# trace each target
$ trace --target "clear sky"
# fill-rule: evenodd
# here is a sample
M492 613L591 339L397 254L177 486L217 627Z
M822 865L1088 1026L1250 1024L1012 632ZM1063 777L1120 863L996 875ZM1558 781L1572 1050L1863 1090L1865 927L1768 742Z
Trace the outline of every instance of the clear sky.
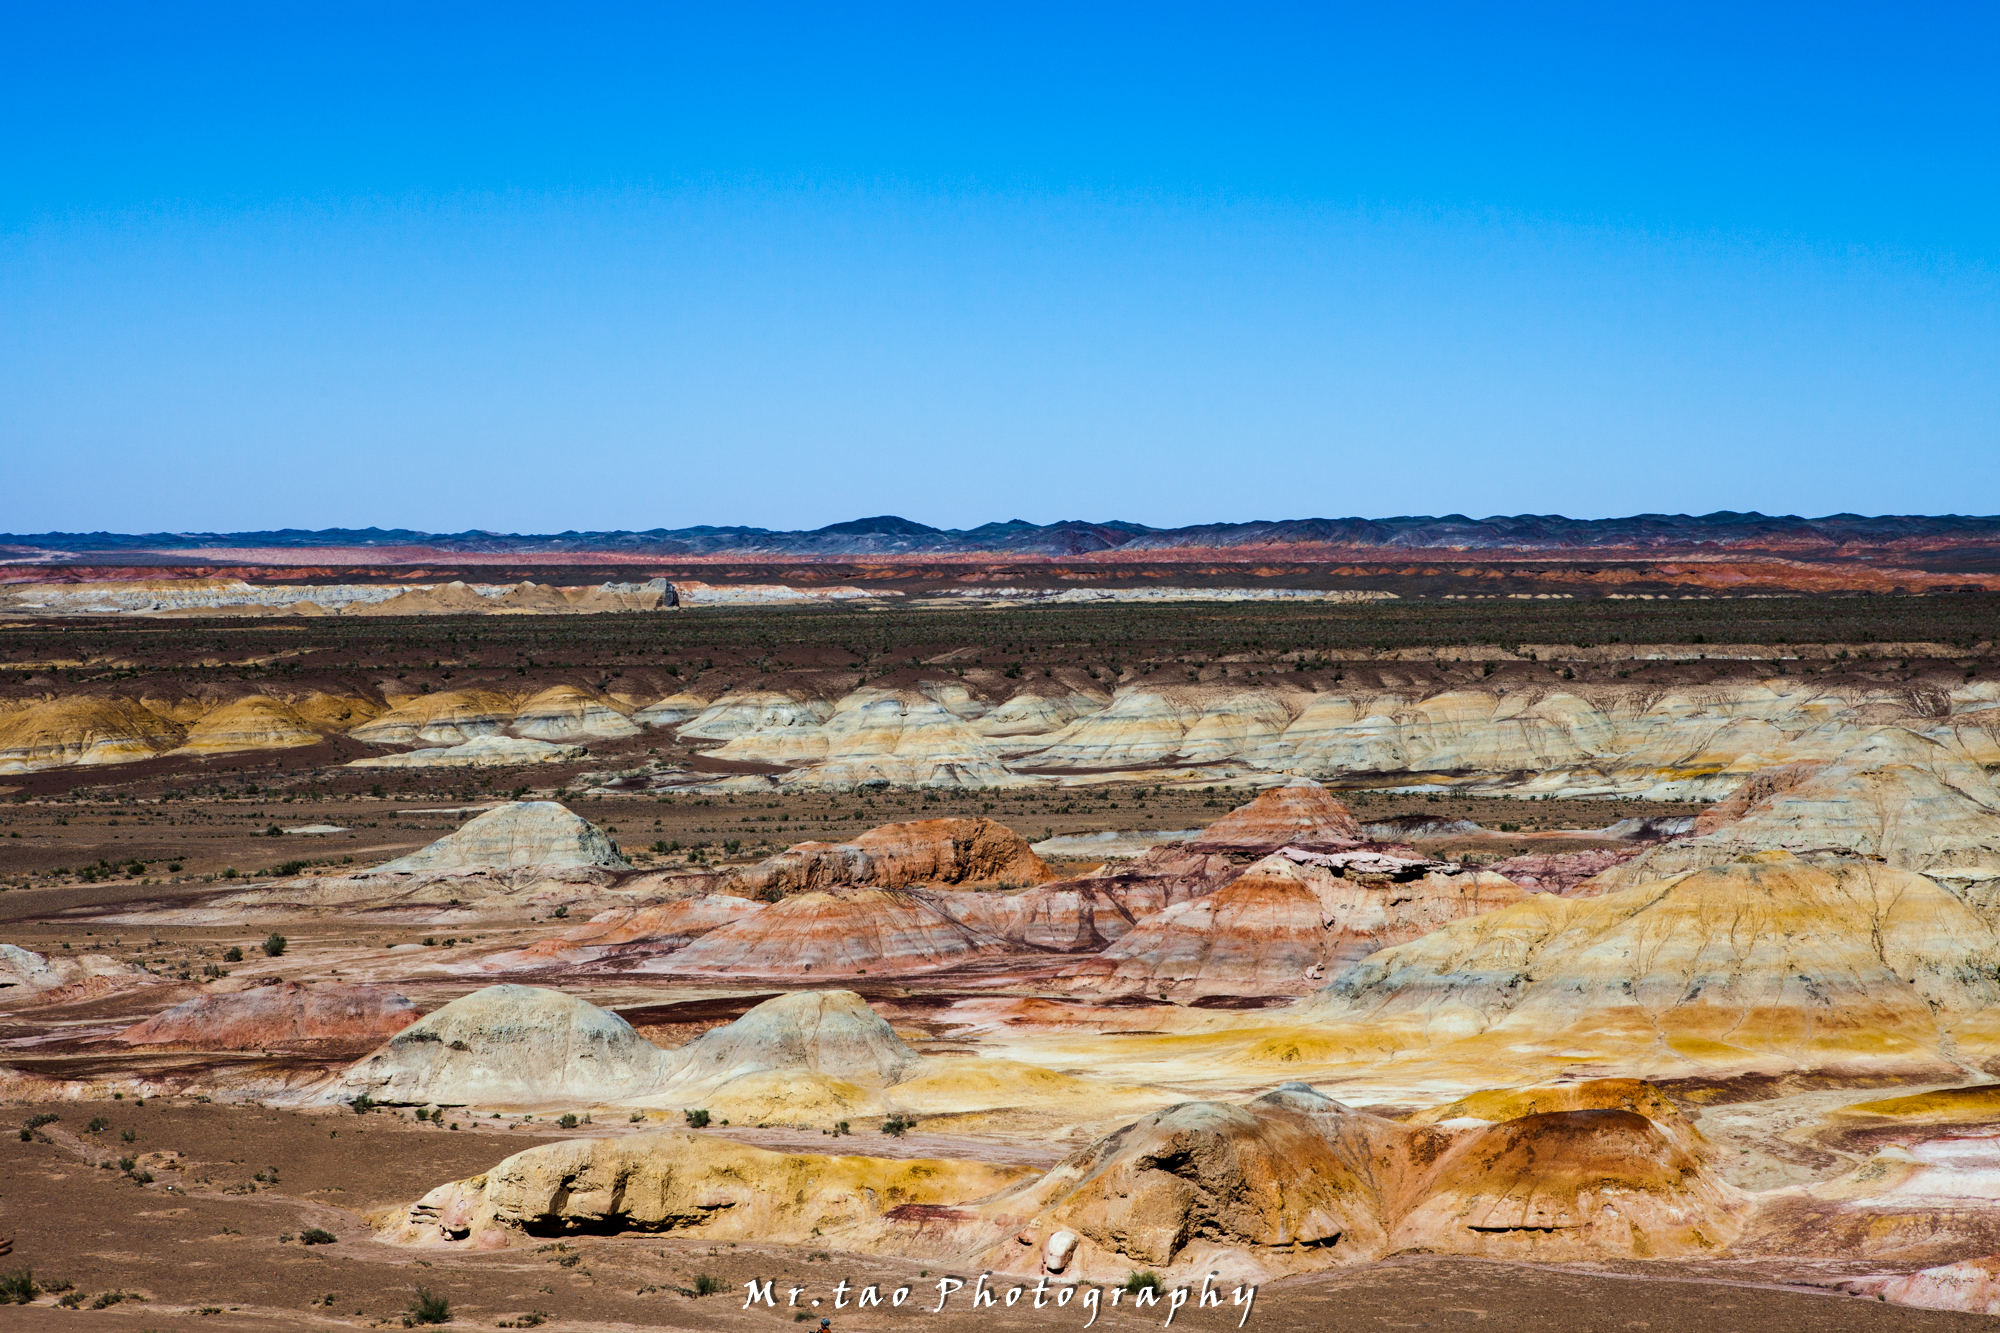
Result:
M947 527L1018 517L1182 522L1405 513L2000 512L2000 7L1975 5L877 5L133 4L0 0L0 530L202 530L366 524L535 531L741 523L793 528L888 511Z

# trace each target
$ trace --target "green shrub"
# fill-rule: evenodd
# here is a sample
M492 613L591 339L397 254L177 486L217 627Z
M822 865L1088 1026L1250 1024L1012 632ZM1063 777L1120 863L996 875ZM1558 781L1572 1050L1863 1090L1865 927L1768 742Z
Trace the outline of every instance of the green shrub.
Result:
M424 1287L418 1287L407 1308L406 1323L413 1325L431 1325L451 1322L450 1303L446 1297L436 1294Z
M332 1233L320 1228L306 1228L300 1233L299 1238L302 1243L308 1245L334 1244L338 1238Z
M724 1290L725 1285L723 1281L706 1273L702 1273L697 1276L694 1283L694 1289L697 1296L706 1296Z
M223 961L233 963L243 961L243 953L240 947L232 946L223 953Z
M23 1268L0 1276L0 1305L9 1303L23 1305L30 1303L40 1292L40 1288L33 1282L31 1269Z
M285 953L288 941L283 935L273 932L266 938L261 947L267 957L278 957Z
M698 1129L705 1128L710 1124L710 1112L705 1109L690 1109L684 1111L684 1118L689 1127Z
M1149 1270L1131 1272L1124 1286L1124 1290L1129 1294L1136 1294L1149 1288L1157 1293L1163 1290L1162 1282L1157 1273Z
M559 1118L558 1123L561 1128L568 1129L575 1128L578 1124L578 1117L573 1113L565 1113Z

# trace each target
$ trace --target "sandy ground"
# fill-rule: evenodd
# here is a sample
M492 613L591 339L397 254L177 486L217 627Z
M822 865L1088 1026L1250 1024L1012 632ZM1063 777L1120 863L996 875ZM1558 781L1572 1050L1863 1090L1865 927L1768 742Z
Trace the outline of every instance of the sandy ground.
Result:
M1087 1316L1078 1302L1034 1310L1032 1289L1012 1308L972 1309L970 1283L935 1314L941 1270L879 1257L635 1235L530 1239L508 1252L464 1254L396 1248L375 1241L365 1218L374 1210L406 1204L438 1181L474 1173L549 1131L436 1128L386 1113L306 1112L159 1101L66 1104L38 1138L0 1140L0 1228L15 1239L8 1265L30 1268L39 1282L80 1294L81 1312L53 1308L53 1294L28 1307L0 1307L0 1327L154 1329L397 1327L419 1286L450 1300L454 1326L491 1328L541 1310L550 1329L770 1329L831 1317L838 1332L912 1326L1082 1329ZM1275 1283L1256 1294L1248 1325L1270 1328L1406 1329L1467 1327L1720 1333L1726 1330L1913 1330L1984 1325L1980 1317L1905 1310L1814 1288L1812 1273L1742 1264L1650 1266L1634 1273L1417 1258ZM839 1281L912 1291L903 1309L833 1308ZM1189 1307L1175 1315L1176 1328L1235 1328L1243 1310ZM1163 1325L1165 1309L1131 1310L1101 1308L1097 1328L1134 1329ZM780 1303L798 1286L798 1308L745 1310L745 1284L769 1280ZM126 1156L155 1179L142 1185L116 1165ZM333 1243L304 1245L297 1238L309 1227L334 1234ZM692 1295L704 1274L724 1285L715 1295ZM88 1308L114 1291L129 1297L96 1312Z

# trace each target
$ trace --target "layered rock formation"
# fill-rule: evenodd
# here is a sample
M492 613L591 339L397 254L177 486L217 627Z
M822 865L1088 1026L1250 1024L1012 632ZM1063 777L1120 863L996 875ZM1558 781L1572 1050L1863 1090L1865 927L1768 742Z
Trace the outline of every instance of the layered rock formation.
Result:
M844 990L802 992L766 1000L735 1021L701 1035L673 1053L674 1069L659 1090L637 1104L672 1108L699 1105L728 1118L747 1121L781 1118L837 1119L881 1110L876 1093L913 1075L923 1062L858 995Z
M1003 942L970 928L912 890L851 888L832 891L813 890L789 895L764 910L709 931L671 957L670 970L678 976L767 977L794 980L912 974L953 966L1005 950Z
M671 971L673 965L664 958L712 930L757 914L765 904L734 895L711 892L706 886L677 891L668 901L637 908L616 908L594 915L586 923L519 948L497 952L471 961L447 965L446 970L466 974L530 972L553 968L570 970Z
M879 784L908 787L1007 788L1035 785L1033 780L1013 773L1002 762L1000 752L972 726L923 692L861 688L839 700L823 724L811 727L790 724L745 729L713 753L716 758L796 767L800 770L787 785L843 788ZM680 730L682 738L714 732L698 732L702 718Z
M1104 866L1083 876L1008 894L935 894L933 900L967 925L1021 946L1056 952L1096 952L1123 938L1143 919L1218 891L1255 862L1285 846L1355 848L1359 830L1350 812L1319 783L1297 779L1262 793L1196 835L1196 841L1160 844L1121 864Z
M1476 1081L1499 1063L1526 1071L1597 1059L1632 1074L1827 1069L1951 1077L1958 1061L1993 1045L1989 1008L2000 998L2000 938L1954 896L1921 875L1855 859L1819 869L1783 852L1763 852L1717 867L1592 898L1534 897L1369 956L1296 1010L1296 1018L1338 1026L1313 1039L1328 1053L1366 1061L1400 1047L1442 1075Z
M222 613L233 615L401 615L505 613L568 614L657 610L674 604L673 587L659 578L646 583L610 583L588 588L563 588L524 582L513 585L468 584L461 581L429 585L336 584L332 585L257 585L238 579L192 578L17 585L0 593L0 612L40 615L87 615L180 616Z
M107 955L92 953L51 957L0 941L0 1004L31 996L43 1003L60 1003L110 994L140 986L159 984L163 980L133 964L124 963Z
M1945 1132L1949 1137L1926 1138L1919 1133L1906 1142L1886 1144L1848 1172L1810 1184L1773 1190L1762 1196L1754 1228L1738 1245L1746 1256L1804 1254L1860 1261L1931 1264L2000 1250L2000 1209L1995 1209L1996 1180L2000 1180L2000 1135ZM1942 1299L1956 1283L1916 1281L1901 1289L1914 1297L1929 1292ZM1890 1290L1885 1284L1871 1289L1882 1294Z
M500 733L512 718L520 701L518 696L489 689L443 691L399 699L390 710L349 731L352 738L376 744L449 746Z
M1527 895L1502 876L1451 866L1399 879L1392 871L1423 869L1436 863L1403 862L1377 854L1319 859L1345 862L1332 869L1295 852L1266 857L1213 893L1169 907L1138 922L1099 956L1069 966L1057 978L1060 988L1093 995L1154 994L1177 1000L1212 995L1256 996L1309 994L1341 967L1385 947L1411 941L1445 924L1521 902Z
M974 1162L775 1153L706 1134L669 1130L614 1139L573 1139L536 1147L503 1160L485 1174L434 1189L386 1228L385 1239L408 1244L470 1243L473 1248L503 1248L517 1238L628 1229L647 1232L691 1231L705 1240L819 1244L851 1250L885 1251L917 1229L910 1222L953 1210L1033 1174L1028 1168Z
M574 874L583 877L631 870L607 835L557 802L514 802L491 809L420 851L375 867L373 875L467 875L550 877Z
M312 1052L358 1045L372 1047L396 1035L419 1018L417 1007L404 996L373 986L284 983L232 993L200 995L121 1032L117 1039L129 1045L168 1046L211 1051L259 1050L289 1052Z
M591 1104L638 1096L657 1087L674 1069L673 1057L644 1039L616 1015L555 990L499 984L465 995L400 1031L382 1049L351 1066L339 1080L331 1098L343 1101L366 1095L376 1101L400 1105L533 1104L562 1101Z
M1262 853L1283 845L1311 846L1360 842L1367 838L1352 813L1319 782L1297 777L1282 786L1268 790L1208 826L1196 841L1201 850Z
M1604 1256L1655 1257L1716 1255L1739 1233L1749 1211L1745 1197L1713 1176L1702 1157L1640 1114L1611 1108L1529 1114L1503 1123L1455 1128L1406 1125L1351 1109L1294 1082L1245 1105L1191 1101L1148 1116L1067 1160L1039 1181L1001 1196L983 1210L1041 1242L1026 1253L998 1245L980 1259L1013 1272L1048 1270L1053 1241L1067 1233L1072 1239L1055 1271L1084 1279L1113 1277L1138 1265L1166 1271L1282 1274L1369 1261L1404 1250L1546 1260Z
M515 735L528 739L566 742L591 739L610 739L639 735L643 728L610 702L571 686L556 686L539 692L523 702L508 727Z
M733 867L715 875L683 876L658 888L670 901L611 912L544 942L460 966L457 970L536 969L560 964L658 972L742 970L747 974L785 976L926 970L999 950L1001 943L940 910L939 897L903 892L917 885L1034 884L1054 877L1019 835L993 820L974 818L913 821L882 825L844 844L803 843L748 867ZM711 932L718 932L697 951L680 952ZM785 911L758 912L765 902L780 902ZM992 894L949 894L953 901Z
M1640 1114L1621 1109L1553 1111L1461 1128L1407 1125L1350 1109L1302 1084L1288 1084L1249 1103L1185 1102L1142 1117L1043 1173L949 1162L885 1163L871 1159L782 1156L687 1132L549 1144L509 1158L484 1175L438 1187L389 1225L387 1238L404 1242L502 1248L518 1237L605 1230L689 1230L705 1239L819 1243L855 1251L938 1257L976 1269L1086 1281L1122 1280L1132 1269L1252 1279L1370 1261L1402 1250L1544 1260L1713 1255L1741 1231L1745 1198L1712 1175L1703 1156Z
M446 920L468 920L484 911L509 910L527 902L566 907L582 903L632 871L607 835L556 802L514 802L490 809L421 850L355 874L301 876L227 894L177 915L187 921L228 919L231 912L361 912L431 918L442 911Z
M1850 1280L1841 1284L1842 1289L1857 1295L1873 1296L1883 1301L1923 1309L1956 1311L1989 1315L2000 1314L2000 1255L1988 1255L1927 1268L1914 1273Z
M721 883L726 890L763 898L856 884L896 889L919 884L959 884L984 881L1019 887L1047 882L1056 878L1019 833L986 817L898 822L877 826L847 844L801 843L752 866L729 871Z
M486 735L458 744L362 758L348 763L347 767L368 768L511 767L564 761L583 757L584 747L515 737Z
M44 698L0 706L0 771L144 759L193 743L192 755L309 744L307 737L344 732L372 744L451 746L498 733L557 742L626 738L660 726L720 757L785 769L759 784L821 789L871 784L999 789L1100 781L1110 773L1138 780L1212 783L1262 774L1393 777L1457 789L1525 794L1716 799L1734 791L1756 772L1789 764L1832 760L1883 726L1932 739L1975 763L2000 764L2000 715L1985 681L1919 691L1778 675L1682 687L1543 682L1400 689L1294 685L1282 676L1164 685L1136 677L1107 694L1086 671L1067 666L1015 680L988 671L975 684L950 674L893 689L867 685L837 697L822 694L824 676L776 688L732 690L724 678L655 699L563 684L532 693L492 684L406 697L395 682L380 682L385 697L342 699L334 710L277 689L250 691L262 705L221 698ZM230 706L250 710L242 719L223 716L190 742L204 715ZM481 601L469 588L450 596Z
M1957 748L1885 726L1831 760L1790 765L1754 774L1734 796L1702 813L1691 837L1658 845L1598 877L1592 887L1619 888L1725 861L1753 851L1779 849L1801 853L1831 851L1879 857L1895 866L1943 874L1956 870L1988 871L1981 878L2000 878L2000 793L1983 769Z
M1239 757L1279 741L1309 695L1283 687L1259 688L1193 685L1177 686L1143 686L1121 687L1105 709L1080 718L1018 757L1018 763L1037 768L1077 770L1135 768L1176 763L1204 763Z
M176 746L183 731L171 720L132 700L95 695L41 700L15 701L0 707L0 773L25 772L64 767L124 763L152 758Z
M185 734L173 755L199 756L248 750L281 749L318 744L324 738L290 707L268 696L250 695L233 701L202 716Z

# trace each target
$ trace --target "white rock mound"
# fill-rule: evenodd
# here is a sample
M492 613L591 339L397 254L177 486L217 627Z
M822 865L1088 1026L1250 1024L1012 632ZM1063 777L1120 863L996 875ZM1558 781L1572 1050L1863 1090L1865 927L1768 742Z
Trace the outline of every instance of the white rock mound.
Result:
M422 850L374 868L372 874L457 875L530 873L558 879L566 872L626 872L632 869L604 832L556 802L516 802L490 810Z
M680 1088L719 1087L735 1079L771 1070L806 1071L877 1088L900 1082L918 1069L922 1059L899 1039L891 1027L858 994L847 990L797 992L762 1002L734 1022L706 1033L673 1053L679 1065L665 1093L670 1097Z
M658 1087L676 1066L674 1057L646 1040L619 1016L553 989L498 984L461 997L402 1031L379 1050L347 1069L332 1098L344 1102L364 1095L376 1101L402 1105L601 1103L633 1097Z

